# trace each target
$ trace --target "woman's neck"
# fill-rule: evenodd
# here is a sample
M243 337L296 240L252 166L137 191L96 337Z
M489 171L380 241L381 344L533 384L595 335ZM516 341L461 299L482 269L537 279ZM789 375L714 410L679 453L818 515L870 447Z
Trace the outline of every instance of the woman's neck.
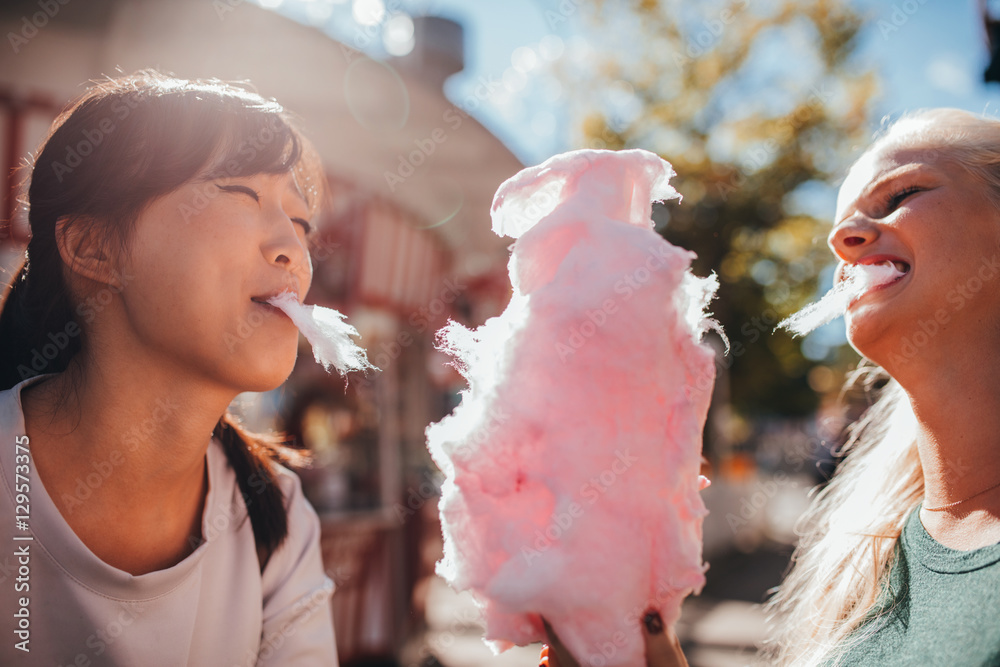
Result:
M922 520L929 533L942 544L960 549L970 549L1000 541L1000 487L990 489L1000 481L1000 410L996 410L996 400L1000 393L1000 369L986 359L954 359L926 374L927 379L921 383L909 382L906 388L918 423L917 444L924 476L925 494L924 508L947 508L941 511L922 511Z
M102 478L93 495L103 506L168 508L175 503L189 504L192 490L201 487L206 453L214 426L235 394L174 371L113 356L96 363L81 352L66 371L22 391L26 427L33 442L33 457L48 469L50 481L64 487L77 478L96 480L93 471Z

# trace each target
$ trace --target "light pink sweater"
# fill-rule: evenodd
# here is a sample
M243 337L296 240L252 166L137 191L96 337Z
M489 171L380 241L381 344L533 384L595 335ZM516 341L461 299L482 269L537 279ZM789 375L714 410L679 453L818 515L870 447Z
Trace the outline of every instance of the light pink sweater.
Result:
M0 394L0 665L94 666L112 665L152 667L337 666L330 598L334 585L324 571L319 544L321 527L316 513L302 494L299 478L286 468L277 467L278 479L288 506L289 536L260 574L251 524L233 471L219 442L213 438L207 452L209 486L202 523L204 542L183 561L166 569L135 576L109 565L96 557L71 529L47 493L23 445L25 430L19 389L40 378L31 378ZM116 457L82 473L75 495L84 503L89 487L99 487L102 474L114 474ZM27 475L27 519L23 499L25 478L16 474Z

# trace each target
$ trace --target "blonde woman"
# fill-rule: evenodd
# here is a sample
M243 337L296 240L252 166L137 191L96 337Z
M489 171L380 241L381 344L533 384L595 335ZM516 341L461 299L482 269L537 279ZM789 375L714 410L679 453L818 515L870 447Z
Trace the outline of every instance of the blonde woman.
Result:
M766 652L767 665L1000 665L1000 357L996 352L1000 331L1000 122L956 110L940 109L911 114L898 121L853 165L841 189L829 245L842 264L891 262L906 273L895 282L867 293L847 308L847 332L852 347L890 376L878 401L855 431L846 459L832 482L818 494L790 573L772 603L778 619L776 639Z
M803 519L804 532L791 571L770 604L776 633L759 657L762 664L797 666L922 666L975 667L1000 665L1000 354L1000 122L950 108L913 113L896 122L852 166L840 192L829 245L840 262L838 273L848 264L890 262L905 273L895 282L871 290L850 305L846 317L849 342L868 362L862 370L872 384L887 380L876 403L853 429L845 460ZM678 644L646 630L648 666L685 665ZM543 653L542 665L572 667L576 664L551 635L552 648Z

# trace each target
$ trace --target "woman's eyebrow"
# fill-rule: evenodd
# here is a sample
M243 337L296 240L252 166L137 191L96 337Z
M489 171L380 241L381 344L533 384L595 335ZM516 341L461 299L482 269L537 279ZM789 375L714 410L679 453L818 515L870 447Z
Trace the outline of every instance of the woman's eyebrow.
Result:
M923 165L916 163L911 163L901 166L887 173L885 173L877 180L869 184L862 193L865 196L869 196L881 189L888 183L900 177L905 176L917 171L921 171Z
M851 203L850 212L835 223L835 227L840 224L857 210L857 204L871 198L888 184L898 178L906 176L914 172L922 171L923 164L919 163L909 163L880 174L875 180L868 183Z

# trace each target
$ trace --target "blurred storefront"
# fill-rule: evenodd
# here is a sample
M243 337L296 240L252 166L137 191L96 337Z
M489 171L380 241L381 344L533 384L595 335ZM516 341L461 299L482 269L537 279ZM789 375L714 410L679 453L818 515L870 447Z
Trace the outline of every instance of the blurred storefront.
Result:
M500 311L507 302L507 242L490 232L489 209L495 187L523 166L501 142L470 116L475 99L455 105L443 95L442 82L463 67L463 33L458 23L433 17L414 17L416 46L411 54L385 62L372 60L349 44L337 43L317 28L305 26L246 2L127 0L90 0L63 4L17 49L0 50L0 154L6 174L26 161L60 109L92 79L152 66L185 78L215 77L225 80L250 80L261 95L276 98L296 115L322 156L331 192L313 254L316 276L307 301L340 309L359 330L370 359L382 371L344 379L324 373L304 343L292 379L275 393L241 396L234 405L253 429L282 428L315 452L316 466L301 473L306 493L322 517L324 562L338 589L332 600L342 661L395 657L419 616L411 613L414 584L433 566L434 554L421 553L421 545L437 541L435 471L424 448L424 429L452 409L462 382L433 345L435 331L449 318L476 325ZM0 265L5 271L19 265L27 238L26 224L11 195L20 176L10 176L3 187ZM17 0L0 6L1 33L21 33L39 4Z

